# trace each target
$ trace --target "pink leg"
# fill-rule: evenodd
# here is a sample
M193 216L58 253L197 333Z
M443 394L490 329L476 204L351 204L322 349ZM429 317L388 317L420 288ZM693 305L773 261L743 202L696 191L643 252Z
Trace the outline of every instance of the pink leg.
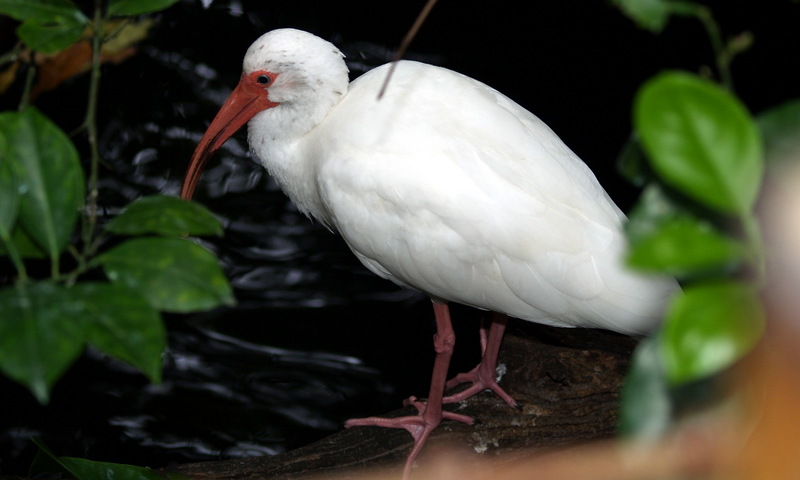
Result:
M403 478L407 479L414 462L430 434L445 418L470 424L474 422L471 417L444 411L442 406L447 373L455 342L455 336L451 322L448 305L434 301L433 305L437 327L437 332L434 336L434 344L436 355L433 370L429 395L426 402L421 402L412 397L407 401L416 407L419 413L412 416L393 418L372 417L346 420L345 427L360 426L374 426L396 428L404 428L409 431L414 439L414 444L405 464Z
M443 403L452 403L464 400L486 389L491 389L509 405L513 407L517 405L516 401L497 384L496 377L497 360L508 318L505 314L493 313L488 330L488 339L485 324L481 328L481 344L483 351L482 359L478 366L469 372L459 374L445 384L447 389L451 388L461 384L471 382L471 386L462 391L444 398Z

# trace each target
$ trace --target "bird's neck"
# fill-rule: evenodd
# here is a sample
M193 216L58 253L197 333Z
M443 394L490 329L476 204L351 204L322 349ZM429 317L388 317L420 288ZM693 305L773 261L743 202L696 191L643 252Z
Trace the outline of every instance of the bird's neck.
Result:
M317 181L318 169L318 149L314 146L315 130L338 102L338 97L336 101L320 102L303 106L291 105L281 105L275 108L263 111L251 119L248 126L249 145L261 163L286 194L304 214L315 218L330 228L330 219L319 194Z

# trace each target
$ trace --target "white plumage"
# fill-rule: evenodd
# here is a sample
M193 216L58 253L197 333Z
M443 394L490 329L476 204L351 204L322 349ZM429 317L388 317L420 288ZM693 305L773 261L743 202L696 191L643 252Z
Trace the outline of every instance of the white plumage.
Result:
M363 264L377 275L428 294L435 302L457 302L535 322L564 327L600 327L628 334L644 334L655 327L676 284L673 280L642 275L624 268L625 239L622 228L625 218L583 162L541 120L499 92L479 82L449 70L410 61L399 62L383 98L377 98L389 70L388 65L374 69L348 85L348 72L341 53L331 44L306 32L286 29L269 32L252 44L245 57L242 80L198 147L182 193L189 198L204 163L232 132L249 119L249 142L256 156L301 210L340 234Z
M624 217L584 163L541 120L492 88L455 72L416 62L400 61L384 97L377 97L388 71L388 65L371 70L347 86L347 72L341 53L331 45L305 32L278 30L261 37L246 53L245 73L258 70L281 71L269 96L282 107L262 111L249 122L249 140L256 155L300 209L341 234L358 258L374 273L442 300L462 303L550 325L606 328L624 333L645 333L657 323L673 282L627 271L623 266L625 242L621 227ZM313 93L285 100L278 86L288 66L299 69L287 82L295 93L301 84ZM317 51L329 59L308 64L307 58ZM295 53L281 41L289 35L294 36ZM291 64L291 54L302 55L303 63ZM287 125L293 125L291 135L284 133ZM308 48L306 42L325 46ZM314 122L297 119L307 115Z

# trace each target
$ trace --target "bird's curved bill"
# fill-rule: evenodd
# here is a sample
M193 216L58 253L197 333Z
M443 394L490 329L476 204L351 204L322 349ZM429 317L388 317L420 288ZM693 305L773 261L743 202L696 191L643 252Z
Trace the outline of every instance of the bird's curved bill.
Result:
M187 200L191 199L205 164L224 143L229 138L260 111L278 105L269 101L266 91L262 88L255 87L243 73L239 83L225 102L211 123L195 149L184 179L181 192L181 198Z

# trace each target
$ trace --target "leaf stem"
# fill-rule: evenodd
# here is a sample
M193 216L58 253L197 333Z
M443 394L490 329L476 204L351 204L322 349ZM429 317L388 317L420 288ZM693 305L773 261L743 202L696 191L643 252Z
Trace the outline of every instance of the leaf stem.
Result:
M36 73L36 68L33 59L28 63L23 91L18 108L18 111L21 111L28 107L30 103L30 97L32 89L33 83Z
M673 12L680 15L695 17L701 22L709 38L714 53L716 69L720 77L720 82L728 91L733 91L733 81L729 66L732 58L731 52L727 50L723 41L720 29L718 24L715 20L711 11L708 7L688 2L671 2L670 5Z
M85 259L92 256L97 246L93 240L97 222L98 184L98 174L100 159L98 143L97 121L96 116L101 74L100 68L101 58L101 49L104 38L104 27L105 21L102 10L103 0L95 0L94 15L92 26L92 53L89 91L86 115L84 124L87 131L90 150L90 170L87 185L88 194L86 208L86 215L83 225L82 233L83 249L79 262L84 263Z
M722 85L730 91L733 91L733 82L729 67L730 61L730 56L727 51L721 35L720 29L709 8L705 7L698 7L698 17L703 24L709 37L715 55L716 65Z

